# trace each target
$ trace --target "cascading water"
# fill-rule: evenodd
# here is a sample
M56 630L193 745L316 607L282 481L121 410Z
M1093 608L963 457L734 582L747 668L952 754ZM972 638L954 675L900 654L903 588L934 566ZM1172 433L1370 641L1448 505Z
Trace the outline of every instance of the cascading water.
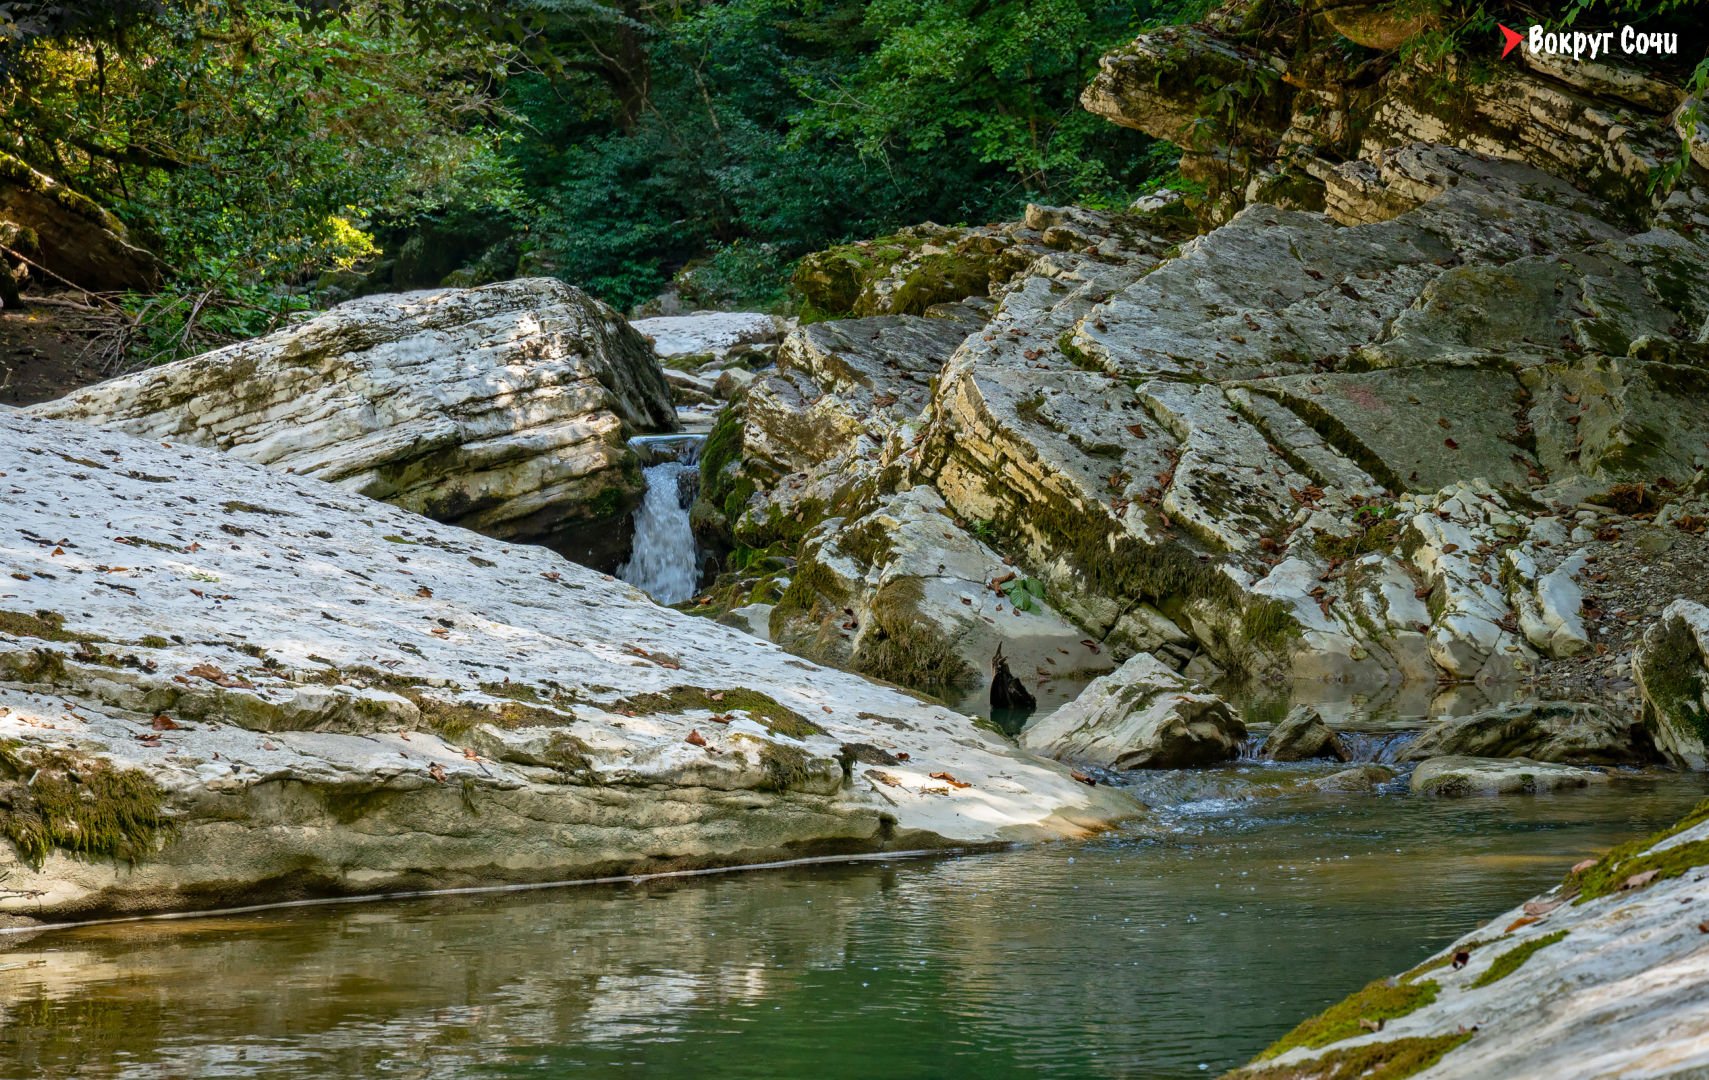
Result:
M654 441L650 447L672 455L644 469L645 496L634 516L634 531L631 558L617 570L619 577L643 590L661 604L676 604L693 597L699 578L698 554L689 515L698 474L700 438L676 437L667 445Z

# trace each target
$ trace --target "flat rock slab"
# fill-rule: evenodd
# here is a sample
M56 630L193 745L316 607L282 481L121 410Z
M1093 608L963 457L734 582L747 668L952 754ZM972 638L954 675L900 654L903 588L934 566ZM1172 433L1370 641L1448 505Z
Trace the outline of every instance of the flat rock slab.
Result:
M0 787L19 784L26 770L61 777L137 769L165 807L170 833L124 837L135 864L53 848L39 861L0 846L0 913L40 918L199 907L300 896L519 881L766 860L822 852L972 844L1086 833L1139 811L1127 795L1075 783L1064 768L1022 753L955 712L802 660L737 631L653 605L639 591L538 548L507 544L236 458L0 409L0 492L9 511L0 544Z

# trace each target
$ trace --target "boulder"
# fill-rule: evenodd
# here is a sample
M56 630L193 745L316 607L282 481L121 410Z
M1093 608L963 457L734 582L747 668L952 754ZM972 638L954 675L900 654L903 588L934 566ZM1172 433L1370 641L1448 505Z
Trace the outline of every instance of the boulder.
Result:
M1410 783L1413 793L1449 797L1508 794L1539 794L1580 788L1610 782L1607 773L1566 765L1534 761L1526 758L1488 758L1449 755L1427 759L1414 770Z
M1520 702L1492 707L1466 716L1447 717L1434 721L1398 756L1401 761L1420 761L1445 755L1497 758L1524 758L1542 762L1608 765L1653 763L1658 754L1641 720L1605 705L1571 702Z
M0 464L9 528L0 545L0 896L0 918L56 919L355 893L561 879L783 859L813 853L973 845L1086 833L1139 811L1125 794L1074 782L1066 769L1028 755L948 709L802 660L738 631L653 605L637 590L537 547L490 539L233 456L0 410ZM847 745L878 747L896 763L874 765Z
M1709 692L1705 683L1705 670L1709 657L1709 608L1687 600L1675 600L1645 634L1633 657L1633 673L1643 700L1643 722L1656 746L1669 758L1683 767L1701 771L1709 767Z
M603 550L621 531L612 527L641 496L640 468L626 440L633 434L676 429L669 390L648 344L613 309L554 279L520 279L477 288L363 297L264 337L92 386L31 410L41 417L84 421L151 440L218 448L240 458L320 480L441 520L507 539L551 544L595 564L616 564L622 553Z
M1314 791L1328 793L1372 793L1396 777L1398 771L1388 766L1372 763L1366 763L1309 781L1304 786Z
M686 357L719 359L776 346L792 326L792 320L758 312L696 312L688 315L662 316L631 320L631 326L651 342L658 356L665 361Z
M1308 760L1316 758L1330 758L1344 762L1350 760L1350 756L1338 737L1315 708L1308 705L1298 705L1272 730L1264 742L1262 752L1265 758L1276 761L1287 762Z
M62 278L81 288L93 290L150 290L159 285L162 269L155 255L131 242L124 225L97 204L9 154L0 151L0 227L10 225L8 247L23 248L51 274L36 273L45 287L59 288Z
M1095 680L1073 701L1029 724L1019 735L1022 747L1056 758L1116 769L1181 768L1214 764L1238 757L1247 730L1223 699L1192 689L1193 685L1148 654L1138 654L1111 673Z

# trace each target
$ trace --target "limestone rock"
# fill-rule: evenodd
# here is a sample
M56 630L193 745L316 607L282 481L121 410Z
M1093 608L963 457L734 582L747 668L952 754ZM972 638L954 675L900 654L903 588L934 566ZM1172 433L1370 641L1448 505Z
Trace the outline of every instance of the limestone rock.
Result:
M1391 767L1374 763L1366 763L1306 782L1305 786L1311 790L1327 793L1371 793L1384 784L1394 779L1398 772Z
M1376 1033L1359 1029L1320 1048L1296 1048L1228 1074L1253 1080L1285 1070L1299 1076L1335 1076L1346 1060L1415 1060L1426 1050L1435 1062L1416 1074L1444 1080L1529 1076L1694 1076L1709 1070L1709 954L1695 912L1702 901L1702 880L1709 826L1694 814L1672 828L1604 857L1595 866L1464 935L1394 983L1437 986L1427 1003L1404 1015L1389 1017ZM1333 1007L1347 1016L1346 1002Z
M1136 811L1125 795L1075 783L1063 768L1029 757L949 710L799 659L743 633L650 604L639 591L536 547L503 543L226 455L0 410L0 460L10 525L0 548L0 786L47 768L58 781L134 768L173 831L157 832L147 798L86 856L52 847L35 860L0 846L0 913L50 918L409 888L560 879L628 871L785 858L803 853L981 843L1084 832ZM872 768L839 757L846 742L908 752L906 763ZM947 772L966 788L930 778Z
M1193 690L1190 683L1147 654L1138 654L1114 672L1094 680L1075 700L1030 724L1020 735L1021 746L1060 760L1082 762L1116 769L1179 768L1213 764L1235 758L1247 731L1223 699Z
M1686 600L1675 600L1645 634L1633 658L1633 673L1644 701L1644 723L1659 749L1677 764L1700 771L1709 768L1709 752L1704 748L1709 739L1709 692L1705 688L1705 667L1709 652L1709 608Z
M1547 762L1602 765L1651 763L1657 760L1657 752L1641 721L1608 706L1571 702L1537 702L1496 706L1470 715L1435 720L1400 754L1400 761L1419 761L1443 755L1521 758Z
M1344 762L1349 760L1350 756L1336 734L1328 725L1317 710L1307 704L1295 707L1268 735L1263 746L1263 756L1271 760L1286 762L1309 760L1316 758L1330 758Z
M666 360L688 356L702 356L712 359L721 359L760 347L775 346L792 327L792 320L758 312L696 312L688 315L662 316L631 320L631 326L651 342L658 356Z
M37 416L85 421L152 440L213 447L249 461L320 480L448 522L496 536L573 548L591 531L603 534L640 496L639 466L625 439L638 432L674 430L676 422L667 388L649 346L612 309L553 279L523 279L474 288L360 298L267 336L102 383L32 409Z
M1023 679L1107 671L1113 661L1084 642L1084 633L1055 610L1046 591L1017 576L994 551L955 522L936 491L923 485L883 498L873 510L850 521L831 519L805 542L790 586L772 613L768 638L806 657L939 695L982 685L999 647Z
M1538 794L1579 788L1609 782L1608 774L1574 766L1534 761L1526 758L1488 758L1448 755L1427 759L1414 770L1410 783L1413 793L1449 797L1508 794Z

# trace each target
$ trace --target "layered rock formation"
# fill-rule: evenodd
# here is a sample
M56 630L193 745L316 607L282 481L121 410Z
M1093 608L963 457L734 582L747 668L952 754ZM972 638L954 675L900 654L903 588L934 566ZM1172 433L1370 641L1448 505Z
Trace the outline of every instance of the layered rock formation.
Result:
M0 837L0 916L44 919L412 888L551 879L764 860L821 852L961 845L1084 833L1138 812L1137 803L1108 789L1087 787L946 709L798 659L751 637L651 605L640 592L534 546L514 546L231 456L0 410L0 486L9 525L0 552Z
M802 288L825 310L912 313L804 327L783 351L851 361L868 396L846 397L830 362L795 363L782 384L762 379L723 423L731 434L707 487L744 545L809 563L896 491L932 486L957 526L1039 588L1039 596L1115 660L1150 652L1176 668L1356 682L1511 682L1600 651L1585 602L1589 545L1617 531L1581 525L1591 501L1619 505L1633 491L1683 492L1709 459L1709 250L1704 173L1693 165L1651 198L1649 177L1679 155L1670 117L1681 91L1654 76L1536 62L1476 84L1387 54L1360 71L1335 67L1322 34L1285 14L1246 25L1232 6L1200 27L1157 30L1107 58L1085 101L1093 111L1168 139L1206 128L1208 86L1249 86L1233 127L1208 146L1189 145L1182 171L1210 186L1196 206L1213 231L1172 244L1175 202L1156 198L1118 216L1031 208L1024 223L840 248L804 263ZM1390 15L1339 4L1336 17L1373 42L1396 31ZM846 576L804 608L853 610ZM902 325L928 336L901 353L880 343ZM1450 79L1447 107L1422 92L1428 78ZM937 287L910 292L929 260Z
M1117 769L1194 767L1231 760L1237 756L1246 733L1244 726L1222 699L1203 692L1146 653L1129 659L1119 670L1094 680L1077 699L1029 725L1019 736L1022 746L1059 759Z
M503 538L548 543L597 566L620 562L622 530L613 527L641 497L640 469L626 439L637 432L674 430L677 420L652 348L616 312L573 288L551 279L524 279L469 289L364 297L264 337L92 386L32 410L37 416L85 421L141 437L217 448L240 458L320 480L441 520Z

